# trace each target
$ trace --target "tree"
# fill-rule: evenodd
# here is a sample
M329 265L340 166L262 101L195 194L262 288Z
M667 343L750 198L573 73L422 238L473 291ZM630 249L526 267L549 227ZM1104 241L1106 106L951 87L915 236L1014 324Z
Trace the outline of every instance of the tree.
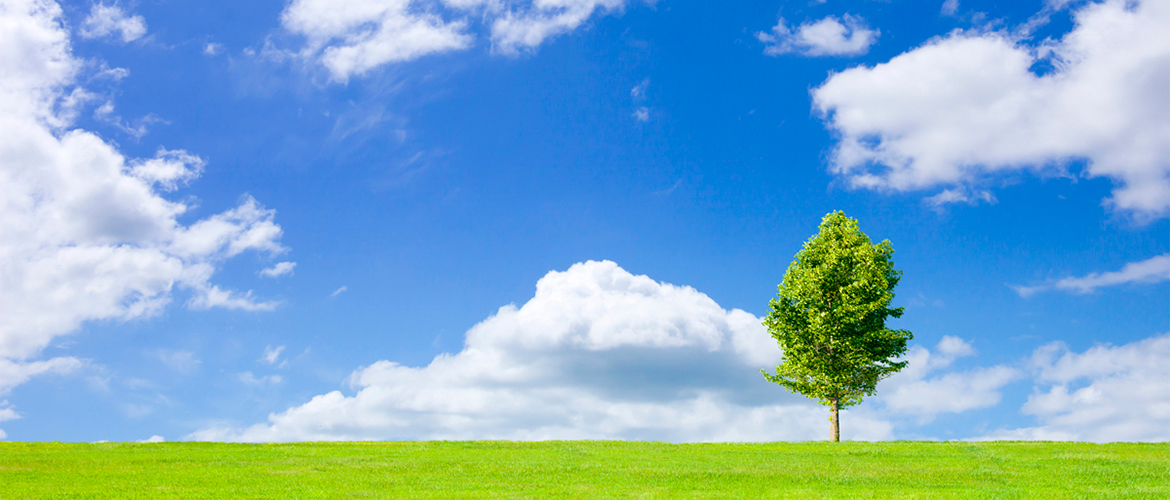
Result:
M819 232L807 241L788 268L778 289L778 296L770 301L770 311L764 323L783 351L783 360L774 374L760 370L768 380L831 407L831 441L839 441L839 410L860 403L863 397L873 395L880 380L904 368L908 362L895 360L907 351L907 343L912 337L911 331L887 329L885 322L888 317L900 318L904 309L889 307L902 272L895 269L891 258L894 251L888 239L874 245L861 230L857 221L836 210L826 215L819 226Z

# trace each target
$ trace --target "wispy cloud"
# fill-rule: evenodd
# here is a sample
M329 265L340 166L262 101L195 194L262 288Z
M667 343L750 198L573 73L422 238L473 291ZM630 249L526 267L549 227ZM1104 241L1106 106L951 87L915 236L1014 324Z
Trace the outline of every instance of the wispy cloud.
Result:
M275 364L286 347L282 345L275 348L270 346L266 346L263 355L260 360L265 362L270 365Z
M1170 254L1164 254L1140 262L1128 263L1119 271L1100 273L1094 273L1081 277L1064 278L1053 283L1033 286L1008 285L1022 297L1028 297L1039 292L1049 290L1056 290L1084 294L1091 293L1101 288L1132 283L1153 283L1170 280Z
M245 384L251 386L261 386L278 384L282 381L282 377L278 375L259 376L258 378L251 370L238 374L238 379Z
M337 289L331 293L331 297L336 297L341 294L347 291L349 287L345 286L341 286L341 287Z
M271 267L260 271L260 276L271 277L277 277L292 273L297 265L295 262L280 262Z
M201 361L194 352L183 350L168 350L162 349L154 352L153 355L162 363L170 369L177 372L187 374L195 372L201 366Z

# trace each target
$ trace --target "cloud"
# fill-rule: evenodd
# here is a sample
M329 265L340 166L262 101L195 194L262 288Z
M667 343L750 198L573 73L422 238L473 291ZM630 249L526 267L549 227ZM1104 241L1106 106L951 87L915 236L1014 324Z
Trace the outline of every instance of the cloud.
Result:
M936 195L924 199L926 203L937 209L945 206L951 204L963 203L973 205L977 204L982 201L993 205L996 201L995 196L988 191L980 191L974 192L964 189L945 189Z
M41 361L25 362L14 361L0 357L0 395L6 394L15 387L27 381L33 377L44 374L52 374L65 375L76 371L85 366L85 362L73 357L59 357Z
M491 25L491 36L494 50L507 54L516 54L526 50L532 50L548 39L574 30L599 11L612 12L623 10L627 0L569 0L547 1L536 0L531 3L526 10L516 10L508 9L500 16L495 18Z
M239 374L238 377L240 381L247 385L254 386L274 385L280 383L283 379L278 375L273 375L256 377L252 372L248 371Z
M341 287L337 289L330 294L331 297L336 297L341 294L347 291L349 287L345 286L341 286Z
M1165 216L1170 210L1170 118L1165 111L1170 105L1170 32L1170 4L1162 1L1109 1L1088 3L1075 12L1075 28L1059 40L1028 47L1006 32L956 31L873 67L855 67L834 75L812 92L815 106L839 140L832 154L830 170L855 188L907 191L939 187L974 190L992 176L1024 170L1063 176L1070 161L1086 160L1083 176L1108 178L1116 184L1108 204L1143 218ZM1051 64L1052 70L1039 75L1031 69L1038 64Z
M108 101L94 110L93 116L95 120L105 123L137 139L141 139L149 132L148 126L154 123L168 123L152 113L142 118L133 121L136 125L132 124L114 113L115 107L112 101Z
M389 63L412 60L430 54L464 49L470 46L473 37L465 33L466 21L445 21L439 15L411 8L411 0L361 0L340 3L329 0L293 0L281 15L282 26L291 32L306 37L307 45L302 54L318 59L330 72L334 81L345 82L352 76L359 76L376 67Z
M1119 271L1100 273L1091 273L1083 277L1065 278L1051 284L1034 286L1010 286L1022 297L1028 297L1038 292L1048 290L1055 290L1068 291L1080 294L1089 294L1100 288L1132 283L1153 283L1170 280L1170 254L1164 254L1140 262L1128 263Z
M260 360L265 362L270 365L275 364L282 352L285 350L286 346L280 346L273 348L270 346L266 346L263 356Z
M129 16L117 5L106 5L96 2L92 7L90 13L82 22L79 33L82 38L91 39L103 38L117 35L123 43L128 43L138 39L145 35L147 30L145 19L141 15Z
M152 435L151 437L146 439L136 441L139 443L161 443L166 441L165 438L159 435Z
M940 14L947 16L954 16L957 12L959 8L959 0L945 0L942 5L940 9Z
M222 44L214 42L209 42L204 45L203 54L209 56L214 56L219 54L223 52L226 48Z
M156 315L170 302L177 288L191 293L191 308L216 307L263 309L266 304L220 289L210 281L221 262L245 251L280 254L281 228L273 222L274 212L245 196L237 208L185 225L178 221L191 207L162 196L193 181L202 172L203 160L185 151L160 149L152 159L126 158L117 148L94 133L74 127L72 121L86 91L78 84L92 68L73 56L60 5L47 0L5 0L0 16L0 116L0 370L4 391L39 373L63 373L77 369L83 362L71 357L32 362L53 339L73 332L89 320L127 321ZM118 76L103 64L94 77Z
M998 430L984 439L1026 439L1091 441L1096 442L1127 441L1170 441L1170 361L1170 333L1119 346L1106 344L1093 347L1080 354L1072 352L1062 343L1049 344L1036 350L1031 361L1036 383L1032 394L1022 408L1021 413L1037 417L1041 425L1033 427Z
M277 277L292 273L296 266L296 262L280 262L270 268L263 269L259 274L266 277Z
M880 35L880 31L868 29L862 18L847 14L840 20L832 15L815 22L806 22L792 30L782 17L769 33L758 32L756 37L765 44L764 54L774 56L790 53L795 53L807 56L852 56L865 54Z
M195 432L188 438L201 440L274 441L370 439L648 439L674 441L753 441L818 439L827 436L827 410L765 381L757 371L778 364L781 353L756 316L738 309L726 310L693 288L662 283L624 271L614 263L589 261L543 277L537 284L535 296L522 306L508 305L467 331L462 352L439 354L427 366L411 367L384 360L354 371L349 381L356 393L348 396L339 391L323 394L250 427L212 427ZM857 409L845 417L844 435L851 439L885 439L891 437L891 424Z
M153 353L163 364L172 370L181 373L187 374L192 373L197 370L201 364L201 360L192 351L178 350L158 350Z
M327 0L293 0L281 15L281 24L287 31L304 37L307 45L298 53L301 57L321 63L329 72L332 80L343 83L384 65L414 60L429 55L468 49L474 44L475 37L470 31L469 15L481 18L483 23L489 24L493 50L499 53L513 55L533 50L546 40L577 28L597 12L613 12L622 10L627 0L559 0L555 1L477 0L360 0L340 3ZM443 10L454 18L443 18Z
M650 118L650 112L649 108L643 106L636 109L632 115L635 119L641 122L648 122Z
M632 88L630 94L631 94L631 98L637 101L645 98L648 87L650 82L649 78L645 78L642 82Z
M10 406L9 402L5 400L0 402L0 423L6 421L18 419L22 417ZM0 439L6 439L8 434L2 429L0 429Z
M975 369L963 372L952 372L928 378L931 373L950 366L957 358L975 355L975 351L971 345L958 337L944 336L933 352L919 346L912 347L905 358L910 363L905 369L882 382L877 398L892 412L917 416L920 424L928 423L942 413L957 413L993 406L1000 402L1002 387L1022 376L1021 372L1014 368L1003 366Z

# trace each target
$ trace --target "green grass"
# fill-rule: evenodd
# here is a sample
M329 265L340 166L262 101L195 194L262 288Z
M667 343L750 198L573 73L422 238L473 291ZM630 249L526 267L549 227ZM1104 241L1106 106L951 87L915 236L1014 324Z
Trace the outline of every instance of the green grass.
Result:
M0 443L0 499L37 498L204 498L208 499L271 498L289 499L344 498L838 498L926 499L935 498L1170 498L1170 443L1146 444L1125 443L1109 444L1014 442L972 443L946 442L705 444L593 441L543 442L360 442L245 445L216 443L104 444Z

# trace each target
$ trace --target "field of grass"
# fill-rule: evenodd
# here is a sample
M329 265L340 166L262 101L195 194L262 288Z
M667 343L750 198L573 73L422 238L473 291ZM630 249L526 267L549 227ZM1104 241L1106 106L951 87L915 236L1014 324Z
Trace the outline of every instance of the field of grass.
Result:
M189 498L212 499L259 498L299 499L322 498L792 498L901 498L912 499L947 498L1170 498L1170 444L1108 444L1015 442L969 443L947 442L704 444L596 441L538 442L477 442L360 442L245 445L216 443L100 444L0 443L0 499L39 498Z

